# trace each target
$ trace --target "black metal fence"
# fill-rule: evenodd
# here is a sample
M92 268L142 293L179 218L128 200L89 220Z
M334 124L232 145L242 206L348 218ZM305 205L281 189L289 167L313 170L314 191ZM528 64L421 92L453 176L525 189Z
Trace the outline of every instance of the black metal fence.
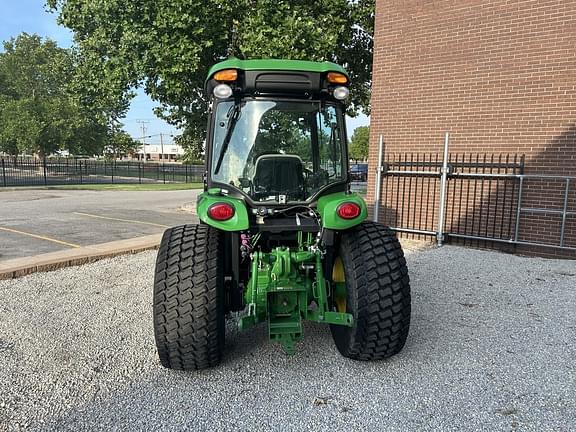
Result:
M402 235L435 238L440 246L444 241L455 241L490 247L497 245L514 248L518 246L554 249L572 255L576 247L576 176L525 173L525 156L504 154L455 154L449 152L449 138L447 134L443 154L384 154L382 144L379 150L379 160L376 172L374 218L383 222Z
M442 180L443 158L442 154L406 154L387 154L383 162L382 197L384 222L400 232L418 235L447 235L465 238L469 236L496 239L508 239L513 236L516 225L518 194L518 179L512 176L524 174L524 156L501 154L449 154L447 160L446 184L442 198ZM440 215L441 208L444 214Z
M59 185L130 183L181 183L202 182L203 178L204 167L197 165L167 164L147 162L82 160L68 159L26 159L0 158L0 187L42 185L40 186Z

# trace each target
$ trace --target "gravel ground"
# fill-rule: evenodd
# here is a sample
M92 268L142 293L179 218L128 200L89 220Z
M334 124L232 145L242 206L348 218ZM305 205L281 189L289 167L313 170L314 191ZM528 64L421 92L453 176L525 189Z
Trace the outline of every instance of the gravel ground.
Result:
M576 261L547 260L446 246L440 249L411 250L407 253L413 288L413 326L404 352L388 361L365 363L344 359L337 353L326 326L306 325L307 336L294 357L285 356L276 345L268 343L264 325L240 334L230 322L225 359L220 367L197 373L173 372L160 367L155 354L150 311L154 252L116 258L89 265L0 282L0 429L5 430L191 430L331 430L496 430L567 431L576 429Z

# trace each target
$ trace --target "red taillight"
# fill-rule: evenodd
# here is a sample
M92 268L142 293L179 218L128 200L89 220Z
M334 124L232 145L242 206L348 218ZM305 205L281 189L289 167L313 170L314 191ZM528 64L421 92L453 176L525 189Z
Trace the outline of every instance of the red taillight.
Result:
M360 207L356 204L351 202L347 202L340 205L337 209L337 213L341 218L346 219L353 219L359 216L361 212Z
M234 212L234 207L226 203L215 203L209 207L208 212L208 216L212 219L219 221L225 221L230 219L234 216L235 210Z

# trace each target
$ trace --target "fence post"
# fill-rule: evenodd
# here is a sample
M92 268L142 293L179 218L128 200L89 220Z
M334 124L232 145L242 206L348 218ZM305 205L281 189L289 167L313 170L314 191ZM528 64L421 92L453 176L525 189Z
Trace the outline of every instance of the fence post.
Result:
M449 132L446 132L445 137L444 149L443 162L441 170L440 195L439 208L438 220L437 235L437 242L438 246L442 246L444 239L445 212L446 208L446 192L447 186L448 164L449 142Z
M43 160L43 167L44 183L45 187L47 184L47 170L46 161L46 157L44 157Z
M142 182L142 173L141 171L142 165L140 161L138 164L139 183L140 185Z
M162 164L162 168L163 178L163 182L165 185L166 181L165 166L163 162Z
M563 208L562 215L561 235L560 238L560 246L562 247L564 246L564 242L566 222L568 206L568 201L570 185L570 178L566 178L565 182L565 191Z
M1 160L2 167L3 179L3 186L6 187L7 185L6 177L5 166L5 162L3 157Z
M376 175L375 194L374 207L373 218L374 222L378 222L379 218L380 201L381 191L382 173L383 169L382 165L383 153L383 137L384 136L380 135L379 140L379 148L377 170Z
M112 179L111 183L113 184L114 183L114 179L115 163L117 161L114 160L112 161L111 162L111 181Z
M514 242L518 241L521 212L522 202L523 186L524 178L522 174L520 177L519 183L518 198L517 202L516 219L514 237Z
M79 164L80 180L80 184L84 183L83 182L83 178L82 165L82 160L79 160Z
M185 165L185 183L188 183L188 165Z

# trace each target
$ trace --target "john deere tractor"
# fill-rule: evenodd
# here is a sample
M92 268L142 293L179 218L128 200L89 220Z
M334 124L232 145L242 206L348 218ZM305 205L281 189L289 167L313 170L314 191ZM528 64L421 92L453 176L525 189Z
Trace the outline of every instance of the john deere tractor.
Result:
M200 223L174 227L164 232L157 258L154 287L154 329L159 358L163 366L175 369L202 369L216 365L221 361L225 339L225 319L232 312L237 312L241 331L265 322L270 339L280 344L286 353L294 354L297 342L303 339L305 321L329 324L336 348L343 356L359 360L380 360L398 353L405 344L409 329L411 304L408 272L401 247L394 233L383 225L367 221L367 206L358 194L351 192L345 121L345 102L349 94L350 78L343 68L333 63L279 60L245 60L231 59L215 65L209 72L205 85L206 95L211 102L206 143L206 169L204 191L198 196L197 211Z

